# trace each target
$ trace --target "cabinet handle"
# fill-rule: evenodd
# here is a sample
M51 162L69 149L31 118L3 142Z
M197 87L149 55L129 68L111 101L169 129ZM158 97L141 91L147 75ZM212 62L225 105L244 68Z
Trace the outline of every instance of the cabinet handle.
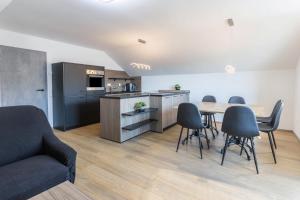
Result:
M35 91L40 92L44 92L46 90L44 89L38 89Z

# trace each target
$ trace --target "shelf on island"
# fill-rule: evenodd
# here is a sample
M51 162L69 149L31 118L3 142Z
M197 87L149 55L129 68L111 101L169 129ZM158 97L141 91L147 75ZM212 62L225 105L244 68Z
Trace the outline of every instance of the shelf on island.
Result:
M142 112L135 111L124 113L122 113L122 116L132 116L148 113L158 111L158 108L147 108Z
M123 77L125 78L121 77L112 77L108 78L108 79L116 81L117 80L126 80L124 81L130 80L134 80L134 78L128 78L130 77L127 78Z
M145 125L149 124L153 122L157 121L159 120L153 119L149 119L136 123L123 127L122 129L130 131L134 130Z

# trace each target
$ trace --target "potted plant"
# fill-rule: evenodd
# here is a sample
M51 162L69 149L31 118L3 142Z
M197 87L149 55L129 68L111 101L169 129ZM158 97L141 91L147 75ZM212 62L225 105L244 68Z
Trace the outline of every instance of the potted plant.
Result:
M146 106L145 102L141 101L136 103L135 104L134 108L136 112L144 112L145 110L145 106Z
M182 87L178 84L175 85L175 90L180 90L181 88Z

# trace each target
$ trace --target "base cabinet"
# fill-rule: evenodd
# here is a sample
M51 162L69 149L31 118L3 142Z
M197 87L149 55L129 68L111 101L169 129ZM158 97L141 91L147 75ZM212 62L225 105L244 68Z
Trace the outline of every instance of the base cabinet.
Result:
M65 122L65 128L66 130L80 126L82 126L86 124L86 119L87 113L85 113L85 107L86 101L84 96L80 97L69 97L65 98Z
M189 102L189 93L184 93L182 94L177 94L166 96L152 96L150 97L150 101L151 107L159 108L159 112L155 114L154 118L158 120L158 124L157 122L156 125L153 125L152 130L158 132L163 132L163 128L164 129L177 123L177 108L180 104L185 102Z

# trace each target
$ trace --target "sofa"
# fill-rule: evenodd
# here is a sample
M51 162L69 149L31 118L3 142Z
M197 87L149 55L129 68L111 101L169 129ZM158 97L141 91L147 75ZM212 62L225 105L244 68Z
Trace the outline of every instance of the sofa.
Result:
M63 182L68 181L74 183L75 179L76 157L76 152L70 147L58 139L54 134L43 111L33 106L14 106L10 107L4 107L0 108L0 200L20 200L27 199Z

